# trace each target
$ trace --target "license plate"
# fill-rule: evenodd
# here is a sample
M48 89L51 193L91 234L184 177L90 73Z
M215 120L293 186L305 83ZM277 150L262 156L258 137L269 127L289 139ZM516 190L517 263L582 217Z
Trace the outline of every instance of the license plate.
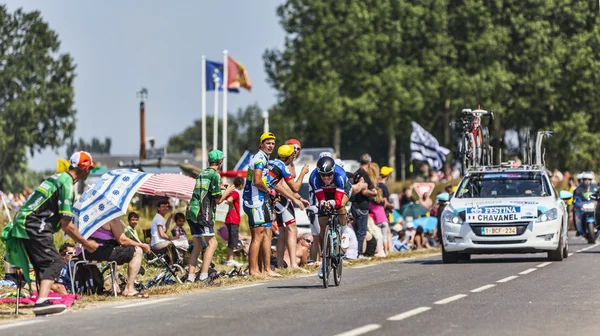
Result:
M482 235L516 235L517 233L517 227L482 227L481 230Z

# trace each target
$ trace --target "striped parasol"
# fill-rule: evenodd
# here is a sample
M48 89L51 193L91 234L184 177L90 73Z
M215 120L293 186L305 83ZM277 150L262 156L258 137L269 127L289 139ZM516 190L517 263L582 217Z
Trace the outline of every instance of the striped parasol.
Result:
M138 193L147 195L160 196L173 197L185 200L190 200L195 186L195 179L181 174L154 174L147 180L146 180L138 190Z

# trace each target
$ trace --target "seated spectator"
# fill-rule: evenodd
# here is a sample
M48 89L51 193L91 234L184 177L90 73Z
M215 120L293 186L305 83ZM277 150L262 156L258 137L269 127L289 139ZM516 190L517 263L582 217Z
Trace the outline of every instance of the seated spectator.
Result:
M179 252L178 255L182 253L186 253L189 248L189 243L187 235L183 227L186 222L185 215L179 211L174 217L175 222L175 226L172 230L172 238L171 243L176 247Z
M150 248L148 244L140 243L132 240L123 233L122 221L117 217L101 227L89 237L90 239L96 241L99 246L93 253L86 252L85 256L87 260L104 261L116 261L119 266L129 262L127 284L122 294L124 296L130 297L147 298L148 296L136 291L134 287L135 279L140 269L143 253L150 253Z
M72 291L71 284L71 279L69 273L69 266L70 268L72 263L71 261L73 257L76 253L76 249L74 245L69 243L64 243L59 250L59 252L63 257L65 264L61 270L58 280L52 285L51 290L53 292L61 295L65 295Z
M310 248L313 242L313 237L310 233L306 233L301 236L297 238L296 251L296 262L298 266L303 266L307 264L307 255ZM284 258L284 267L287 268L290 264L289 255L285 253Z
M405 237L406 233L402 228L401 224L397 224L392 227L392 249L395 253L396 252L408 250L412 247L410 245L404 242Z
M345 249L345 259L358 259L358 241L355 232L352 227L351 223L348 223L344 232L342 235L342 240L341 245L342 249Z
M430 249L431 247L428 241L425 237L423 227L419 226L416 230L414 238L414 249Z
M173 217L173 213L166 222L164 217L169 211L169 204L168 200L162 200L157 203L157 212L151 224L151 241L150 245L153 252L161 254L167 254L167 262L171 263L174 259L173 256L175 251L173 249L174 246L171 241L173 239L167 235L169 226Z
M414 239L416 231L414 228L413 217L408 216L407 218L406 216L405 233L405 237L403 241L403 243L409 245L407 246L413 247L414 245Z
M127 237L135 241L141 242L137 233L136 228L139 222L139 216L140 215L135 212L130 212L127 219L128 221L129 226L125 228L125 233Z

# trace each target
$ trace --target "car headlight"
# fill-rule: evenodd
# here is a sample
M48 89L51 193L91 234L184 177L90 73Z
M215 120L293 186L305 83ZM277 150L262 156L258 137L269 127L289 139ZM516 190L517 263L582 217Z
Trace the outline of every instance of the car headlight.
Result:
M463 224L463 223L459 216L455 215L452 211L446 210L444 210L441 217L442 221L442 222L447 223L459 224Z
M538 217L538 222L544 222L554 220L558 218L558 212L556 208L552 208L544 213Z

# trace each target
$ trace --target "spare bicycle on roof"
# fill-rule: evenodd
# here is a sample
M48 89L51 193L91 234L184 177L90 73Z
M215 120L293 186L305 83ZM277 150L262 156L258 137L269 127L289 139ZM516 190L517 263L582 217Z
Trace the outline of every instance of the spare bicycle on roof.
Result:
M493 164L493 149L490 143L490 133L488 127L494 117L493 111L482 110L479 105L477 110L465 109L462 110L463 117L457 121L453 121L450 125L456 127L458 124L461 128L461 133L458 148L458 156L461 160L463 172L472 167L491 165ZM482 124L482 117L491 117L490 121L487 126Z

